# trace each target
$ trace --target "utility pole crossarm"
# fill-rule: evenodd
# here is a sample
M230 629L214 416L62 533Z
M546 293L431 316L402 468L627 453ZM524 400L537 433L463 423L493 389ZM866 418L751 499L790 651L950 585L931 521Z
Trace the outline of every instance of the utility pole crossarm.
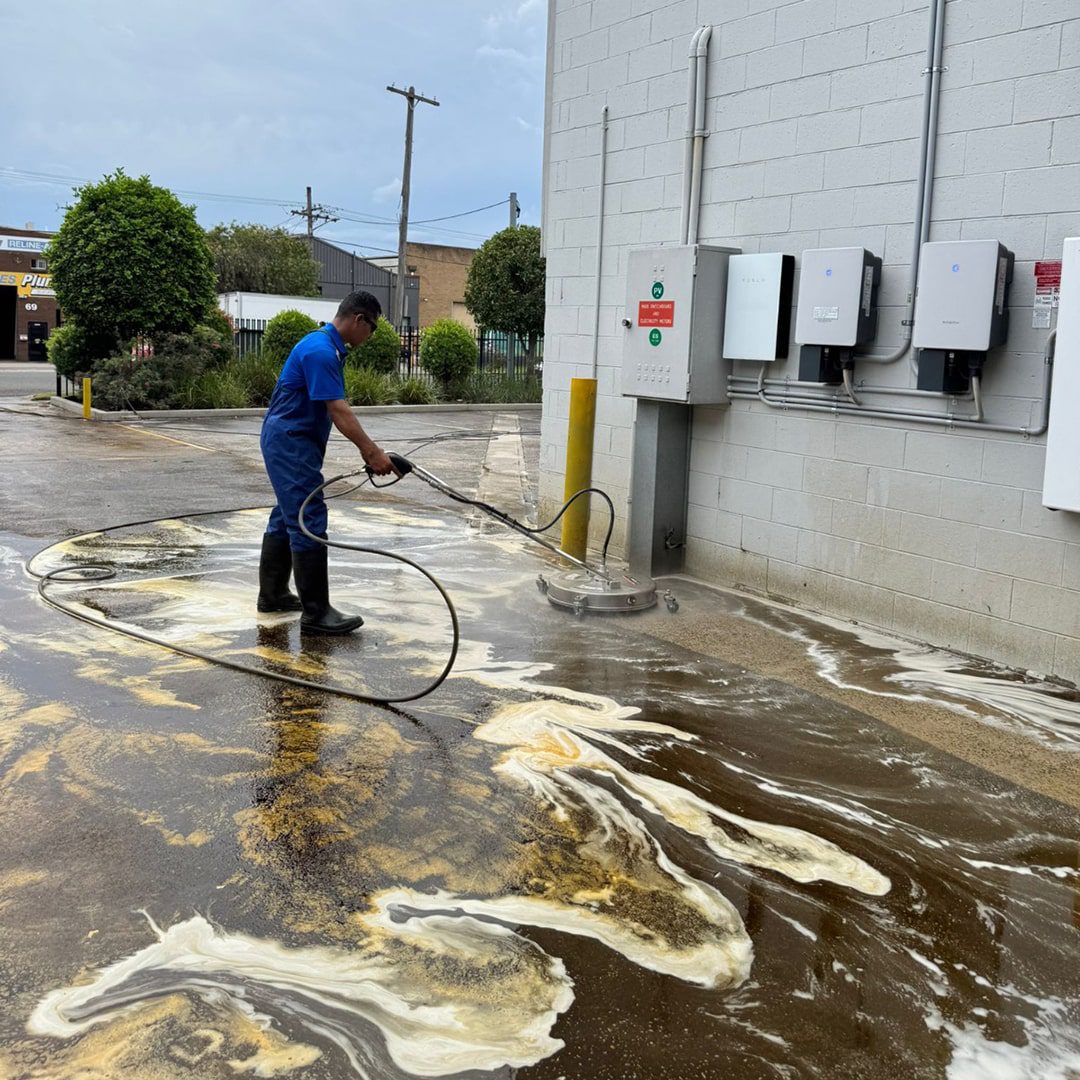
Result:
M309 185L306 189L306 207L301 210L289 210L290 215L302 217L306 219L307 236L310 242L313 236L316 221L328 223L339 221L338 218L328 213L323 205L313 206L312 201L312 189Z
M407 98L414 107L416 103L424 103L439 107L441 103L434 99L428 98L416 93L413 87L406 89L401 89L394 86L389 86L385 88L390 92L398 94Z
M436 100L417 94L413 86L401 90L391 85L386 88L389 92L403 96L407 102L407 113L399 231L398 266L395 293L395 315L397 327L402 327L405 321L407 233L410 189L414 111L418 103L424 103L438 107L440 103Z

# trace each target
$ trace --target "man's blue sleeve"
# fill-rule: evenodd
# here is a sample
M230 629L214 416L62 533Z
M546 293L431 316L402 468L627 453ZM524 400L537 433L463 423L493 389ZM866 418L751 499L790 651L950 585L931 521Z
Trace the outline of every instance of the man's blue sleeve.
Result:
M345 390L341 364L334 349L330 346L326 348L315 348L303 358L302 367L309 398L313 401L326 401L339 400L345 398Z

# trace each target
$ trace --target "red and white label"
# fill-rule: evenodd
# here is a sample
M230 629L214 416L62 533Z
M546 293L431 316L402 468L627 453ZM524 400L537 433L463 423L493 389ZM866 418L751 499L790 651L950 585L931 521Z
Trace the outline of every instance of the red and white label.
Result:
M674 327L675 301L650 301L639 301L638 325L642 327Z
M1061 286L1062 261L1058 260L1036 262L1035 267L1036 285L1040 288Z

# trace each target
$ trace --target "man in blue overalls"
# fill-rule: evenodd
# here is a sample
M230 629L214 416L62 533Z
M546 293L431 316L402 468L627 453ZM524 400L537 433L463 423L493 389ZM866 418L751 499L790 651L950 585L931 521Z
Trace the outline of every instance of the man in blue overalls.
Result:
M329 604L327 547L304 535L297 520L303 500L324 482L321 471L331 424L356 445L370 471L381 476L394 471L387 455L367 435L346 402L343 371L347 347L363 344L374 330L382 308L376 298L365 291L353 292L342 301L334 320L304 337L293 349L281 370L261 431L261 451L277 500L261 544L259 612L302 611L301 632L348 634L363 624L362 617L344 615ZM326 538L327 510L322 496L311 500L305 513L305 526L315 535ZM290 572L294 575L299 598L288 591Z

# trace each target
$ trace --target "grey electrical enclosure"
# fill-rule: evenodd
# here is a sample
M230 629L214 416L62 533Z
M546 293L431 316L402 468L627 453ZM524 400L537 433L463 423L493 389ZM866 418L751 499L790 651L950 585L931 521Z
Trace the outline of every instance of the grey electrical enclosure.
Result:
M734 255L729 259L723 353L726 359L769 361L785 358L788 353L795 261L793 256L776 253Z
M813 249L803 252L796 321L796 342L800 344L799 381L840 384L845 368L854 368L854 348L873 339L877 326L877 295L881 274L881 259L861 247Z
M972 376L979 375L989 350L1005 342L1008 331L1008 291L1013 275L1014 255L996 240L927 242L921 250L912 342L919 351L918 389L949 393L967 392Z
M633 250L628 259L622 391L626 396L689 404L725 404L729 401L727 379L730 367L722 360L722 350L728 259L739 250L699 245Z
M1005 341L1008 327L1007 290L1012 278L1013 254L996 240L933 242L924 244L921 251L912 345L919 349L937 349L984 353Z
M816 345L852 348L870 341L875 335L877 322L876 289L880 280L881 260L862 247L810 249L803 252L798 297L795 341L801 345Z

